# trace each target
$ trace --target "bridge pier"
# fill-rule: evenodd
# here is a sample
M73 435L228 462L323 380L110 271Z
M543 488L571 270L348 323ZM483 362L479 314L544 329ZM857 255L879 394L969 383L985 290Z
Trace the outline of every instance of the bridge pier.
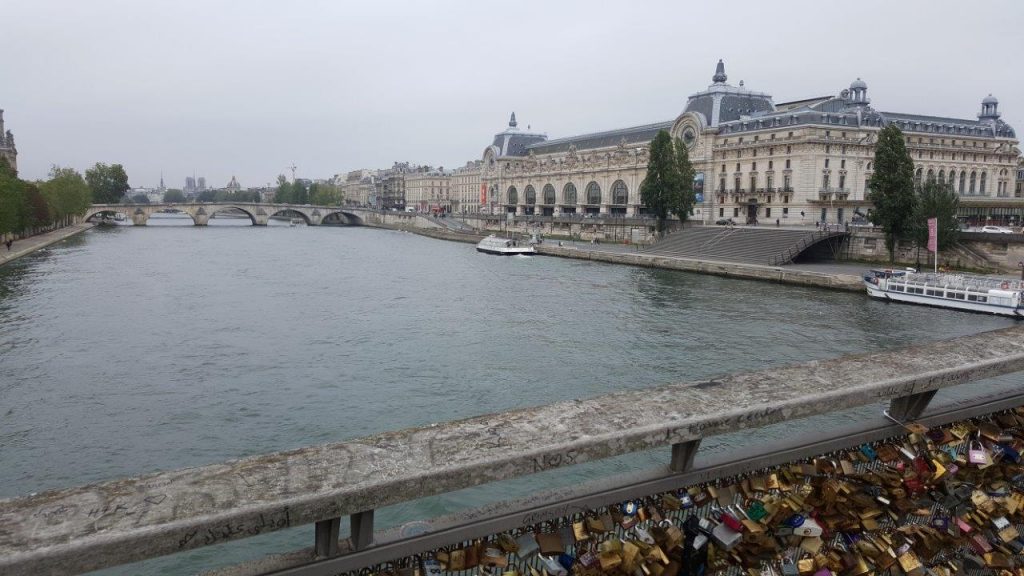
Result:
M210 216L203 207L200 207L191 214L195 226L207 226Z
M138 226L146 226L148 219L149 215L141 211L137 211L131 215L133 225Z
M262 209L258 213L253 216L254 219L253 224L255 226L267 226L268 224L269 218L266 214L262 214Z

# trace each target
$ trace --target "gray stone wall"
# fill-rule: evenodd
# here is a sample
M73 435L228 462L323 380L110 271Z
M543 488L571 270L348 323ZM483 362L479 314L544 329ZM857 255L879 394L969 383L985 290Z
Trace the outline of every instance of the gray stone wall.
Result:
M1024 243L1014 235L993 235L992 240L982 240L966 239L961 242L961 247L941 252L939 256L939 265L957 268L968 268L1006 273L1019 271L1018 263L1024 260ZM882 232L873 230L854 230L843 255L846 259L870 262L889 263L889 257ZM899 242L896 252L896 263L901 265L929 267L932 262L931 254L923 247L918 248L915 242Z

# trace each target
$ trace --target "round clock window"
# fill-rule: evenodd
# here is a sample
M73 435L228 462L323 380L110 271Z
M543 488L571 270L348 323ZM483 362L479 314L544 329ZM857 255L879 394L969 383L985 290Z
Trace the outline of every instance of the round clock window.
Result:
M682 139L684 143L688 148L692 148L696 140L696 134L693 128L688 126L684 130L682 134Z

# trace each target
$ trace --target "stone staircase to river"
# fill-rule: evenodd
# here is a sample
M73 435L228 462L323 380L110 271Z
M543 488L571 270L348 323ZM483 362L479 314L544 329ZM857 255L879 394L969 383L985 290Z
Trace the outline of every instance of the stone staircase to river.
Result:
M843 236L844 232L830 232L764 227L715 227L695 226L680 230L644 250L646 254L682 258L734 262L764 265L779 265L791 262L801 253L823 240Z

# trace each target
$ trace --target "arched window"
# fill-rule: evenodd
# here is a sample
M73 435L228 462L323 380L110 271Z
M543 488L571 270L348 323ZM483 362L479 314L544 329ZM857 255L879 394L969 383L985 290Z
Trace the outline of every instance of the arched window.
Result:
M599 205L601 202L601 190L599 185L594 181L592 181L587 185L586 192L587 205Z
M513 186L509 186L507 193L507 204L514 205L518 203L518 194L517 189Z
M958 191L961 195L966 191L966 172L961 171L959 178L959 183Z
M976 172L971 171L970 177L969 194L974 195L976 188Z
M628 189L626 184L621 180L617 180L612 186L612 203L616 205L624 205L628 204Z
M577 192L576 188L574 184L570 182L565 185L563 189L563 204L570 205L575 205L577 198Z
M915 184L920 184L922 180L923 176L923 170L922 168L918 168L915 173L914 180L915 180Z
M532 205L536 204L536 193L534 188L532 185L528 185L525 189L525 203L528 205Z
M980 179L979 193L984 195L986 191L986 178L987 174L986 172L982 172Z
M543 203L546 205L554 205L556 201L556 195L554 187L549 183L544 186L543 191Z
M927 178L926 182L930 183L934 183L935 181L935 173L933 169L929 169L927 173Z
M941 184L945 184L945 172L944 170L940 170L938 174L938 183Z

